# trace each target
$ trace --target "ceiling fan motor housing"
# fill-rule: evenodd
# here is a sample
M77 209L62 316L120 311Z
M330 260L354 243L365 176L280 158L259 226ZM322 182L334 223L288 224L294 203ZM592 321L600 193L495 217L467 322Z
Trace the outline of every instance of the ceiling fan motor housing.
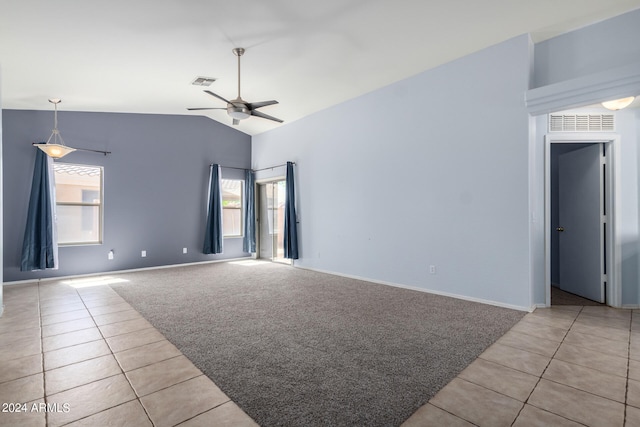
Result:
M232 118L240 120L248 118L251 114L250 109L244 104L232 103L227 104L227 112Z

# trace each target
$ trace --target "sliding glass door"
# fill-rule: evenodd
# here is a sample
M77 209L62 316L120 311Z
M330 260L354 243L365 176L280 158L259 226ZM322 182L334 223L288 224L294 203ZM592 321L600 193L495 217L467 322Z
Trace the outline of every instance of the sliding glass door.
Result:
M258 233L258 250L259 258L288 263L288 259L284 258L284 209L286 189L285 180L258 183L258 207L257 211Z

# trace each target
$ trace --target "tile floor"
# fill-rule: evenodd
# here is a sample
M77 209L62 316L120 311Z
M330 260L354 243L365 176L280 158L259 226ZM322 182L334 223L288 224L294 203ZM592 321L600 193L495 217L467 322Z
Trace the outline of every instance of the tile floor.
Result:
M4 287L5 312L0 321L0 405L0 426L100 426L185 426L254 426L258 425L127 303L108 286L97 286L77 289L64 284L51 282L44 284L13 285Z
M57 282L4 286L5 313L0 320L0 419L0 426L104 426L115 425L148 426L256 426L252 420L126 302L108 286L76 288ZM602 307L560 306L528 313L524 318L402 425L415 426L640 426L640 312Z

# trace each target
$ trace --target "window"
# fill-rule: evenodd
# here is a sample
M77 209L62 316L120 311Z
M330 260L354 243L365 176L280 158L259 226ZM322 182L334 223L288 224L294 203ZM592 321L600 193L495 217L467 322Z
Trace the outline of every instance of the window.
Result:
M243 237L243 195L244 181L240 180L221 179L223 218L223 237Z
M103 200L102 196L103 180L103 171L102 167L60 163L54 163L58 244L63 245L97 244L102 243L102 212Z

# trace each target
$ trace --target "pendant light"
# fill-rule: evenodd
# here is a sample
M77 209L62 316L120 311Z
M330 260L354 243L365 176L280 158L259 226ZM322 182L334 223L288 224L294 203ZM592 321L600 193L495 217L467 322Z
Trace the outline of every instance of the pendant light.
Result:
M33 144L35 145L49 156L55 159L59 159L76 150L76 149L66 146L59 132L57 124L57 106L61 101L61 99L53 98L48 101L54 104L54 127L51 135L45 144Z
M633 97L630 97L619 99L603 102L602 101L602 106L610 110L616 111L627 107L634 101L635 97L631 96Z

